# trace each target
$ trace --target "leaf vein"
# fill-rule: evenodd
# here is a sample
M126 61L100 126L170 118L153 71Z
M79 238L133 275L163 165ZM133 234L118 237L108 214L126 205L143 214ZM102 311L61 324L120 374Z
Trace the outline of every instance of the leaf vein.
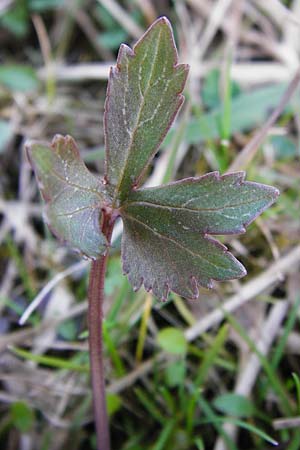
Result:
M150 73L147 84L142 101L140 107L137 112L137 118L134 127L131 131L130 140L126 157L124 161L123 168L121 172L116 190L118 192L123 181L125 174L127 170L127 167L131 153L130 151L132 147L134 140L135 134L139 127L138 125L140 120L141 115L145 105L145 97L151 85L151 80L155 66L159 48L160 42L161 30L160 30L157 38L157 42L154 56L151 63L151 68Z
M78 185L75 183L68 181L64 178L58 173L54 170L51 170L51 174L52 174L61 181L61 182L70 187L73 187L83 191L93 193L100 197L101 200L104 200L103 199L100 192L96 189L87 188L84 186Z
M149 230L154 234L155 234L159 236L163 239L167 240L171 242L175 245L179 247L183 250L190 254L194 257L197 258L202 259L208 263L210 265L216 268L217 269L220 267L214 264L206 258L201 255L197 253L195 253L191 250L187 248L182 245L177 241L168 236L166 236L157 231L154 231L154 229L147 225L145 223L130 215L127 215L128 218L138 223Z
M164 205L156 203L154 203L146 201L138 201L140 200L130 202L124 205L124 207L133 206L131 205L149 206L151 207L172 210L181 210L187 212L192 212L211 211L220 212L225 209L231 209L239 207L245 205L249 205L263 199L264 198L261 199L256 199L246 202L242 202L237 204L231 205L226 205L218 207L212 208L186 208L183 204L182 206Z
M78 208L75 210L69 212L58 214L56 214L57 217L72 216L85 210L91 209L94 210L100 207L98 206L100 205L89 205L91 206L87 206L79 208Z

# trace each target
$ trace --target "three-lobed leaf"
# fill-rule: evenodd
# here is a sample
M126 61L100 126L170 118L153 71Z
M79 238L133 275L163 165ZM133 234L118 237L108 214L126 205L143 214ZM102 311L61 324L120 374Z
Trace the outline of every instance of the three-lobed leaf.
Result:
M53 139L51 147L40 143L28 145L27 152L39 183L39 187L43 198L46 204L45 211L45 219L54 234L88 257L97 258L106 252L107 241L100 228L101 211L106 197L102 182L90 173L84 164L74 141L69 135L65 137L58 135Z
M143 284L147 290L151 290L159 298L166 299L170 290L186 298L196 298L198 294L198 286L212 287L212 280L227 280L244 276L246 271L239 261L219 242L208 236L210 234L231 234L244 232L247 225L274 201L278 194L277 190L269 186L244 181L244 173L241 172L220 176L218 172L212 172L202 177L187 179L155 188L139 189L132 192L120 210L124 223L124 230L122 246L123 268L133 286L137 289Z
M155 22L132 49L124 44L120 47L116 66L111 69L108 85L104 122L105 132L107 165L106 170L106 181L113 186L115 191L114 199L124 201L132 187L140 184L145 170L157 151L159 146L172 123L178 110L184 99L181 93L184 87L189 66L182 64L176 64L178 59L171 26L167 18L163 17Z

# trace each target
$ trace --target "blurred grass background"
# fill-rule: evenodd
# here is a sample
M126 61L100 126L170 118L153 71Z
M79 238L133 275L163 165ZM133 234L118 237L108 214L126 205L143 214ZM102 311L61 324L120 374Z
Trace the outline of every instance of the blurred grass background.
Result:
M26 139L50 141L55 133L71 134L78 142L83 156L90 169L102 175L104 162L102 119L108 69L115 61L120 42L132 45L157 16L167 15L173 25L181 61L191 65L185 103L149 174L153 185L214 170L247 169L247 179L274 185L282 191L279 200L241 236L228 236L223 240L248 269L248 276L241 280L215 284L213 291L201 290L199 301L187 301L173 294L167 303L160 303L142 290L134 294L122 272L120 261L120 227L115 236L107 273L104 336L106 356L107 396L113 449L132 450L264 450L274 448L300 450L300 350L299 317L300 291L300 145L299 90L295 94L262 144L242 164L237 157L274 109L300 63L300 1L258 0L87 0L1 0L0 5L0 278L0 448L11 450L95 450L88 361L86 323L86 293L89 264L58 243L43 224L40 197L23 149ZM21 328L18 321L32 300L39 306Z

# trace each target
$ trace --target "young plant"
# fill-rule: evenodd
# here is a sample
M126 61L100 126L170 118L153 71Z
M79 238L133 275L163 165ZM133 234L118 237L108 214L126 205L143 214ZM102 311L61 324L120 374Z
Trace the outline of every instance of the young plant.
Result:
M72 136L55 136L51 146L35 143L27 146L28 155L37 178L45 205L45 220L55 235L92 260L88 295L89 303L88 318L91 370L98 449L109 450L109 436L105 404L102 346L102 306L106 264L114 223L119 216L123 219L122 251L123 269L135 291L143 286L161 300L167 299L170 290L186 298L198 298L198 286L212 287L212 280L222 281L243 277L246 273L245 268L225 247L211 236L243 233L247 225L272 204L278 195L278 191L270 186L244 181L245 172L237 172L224 175L214 172L195 178L190 178L152 188L141 187L148 168L184 100L182 95L188 71L188 65L177 63L177 54L170 22L163 16L153 24L132 49L125 45L121 45L116 66L111 69L106 97L104 123L106 152L106 166L103 180L91 174L84 164Z

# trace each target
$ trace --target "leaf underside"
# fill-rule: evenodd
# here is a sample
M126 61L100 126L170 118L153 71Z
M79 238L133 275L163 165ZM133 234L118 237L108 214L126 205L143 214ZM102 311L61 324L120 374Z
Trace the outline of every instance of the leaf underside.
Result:
M106 173L106 181L113 186L115 199L124 200L132 187L140 184L145 170L157 151L159 146L172 123L178 110L184 99L181 94L187 77L188 66L183 64L177 64L177 53L174 42L172 30L167 18L163 17L155 22L132 49L123 44L120 48L116 66L111 69L108 86L104 120L107 162Z
M38 180L41 193L46 205L44 212L45 220L53 233L60 239L66 242L86 256L94 259L105 253L107 246L107 241L100 229L100 214L104 199L104 193L101 181L92 175L86 167L80 157L79 152L73 139L69 136L65 137L58 135L53 139L51 147L43 144L33 144L27 147L28 155Z
M240 172L221 176L216 171L202 177L184 180L155 188L139 189L131 193L127 202L120 210L124 223L124 231L122 245L123 269L136 290L143 284L147 290L151 290L159 299L166 299L170 290L186 298L196 298L198 294L198 285L211 288L213 280L227 280L241 277L246 274L246 270L234 256L227 251L226 247L207 235L212 234L232 234L244 232L246 226L275 200L278 194L277 190L269 186L244 181L244 173Z

